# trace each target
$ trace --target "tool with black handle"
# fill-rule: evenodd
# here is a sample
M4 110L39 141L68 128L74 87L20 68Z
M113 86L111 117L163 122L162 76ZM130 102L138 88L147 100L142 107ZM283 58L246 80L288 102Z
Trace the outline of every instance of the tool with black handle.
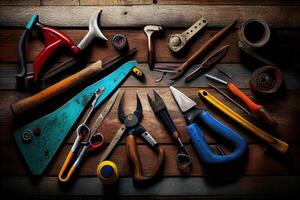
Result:
M231 82L227 82L221 79L211 75L207 74L204 75L208 78L208 79L213 80L226 86L230 91L244 102L250 110L253 113L263 118L269 125L274 126L278 126L278 122L273 119L271 115L265 110L263 106L258 104L253 101L244 93L233 83Z
M152 108L153 111L160 120L164 125L169 133L176 141L178 146L176 156L176 161L178 168L184 172L187 172L191 170L192 166L192 160L190 156L188 151L182 142L180 138L179 132L178 132L176 127L171 117L163 100L162 99L154 89L153 91L154 97L154 101L152 100L148 94L147 95L149 103Z

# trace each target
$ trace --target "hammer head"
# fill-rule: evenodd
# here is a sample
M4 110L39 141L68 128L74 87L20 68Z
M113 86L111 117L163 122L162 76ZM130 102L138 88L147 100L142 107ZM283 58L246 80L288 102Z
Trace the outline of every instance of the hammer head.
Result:
M95 37L97 37L106 41L107 41L107 39L102 33L100 30L100 27L98 25L98 19L100 22L100 18L102 11L102 9L100 12L94 15L90 18L89 26L89 30L88 32L78 45L78 47L82 50L86 48Z
M100 12L92 16L89 23L89 31L91 31L95 36L96 37L100 38L106 41L108 40L102 33L100 30L100 27L98 25L98 20L100 21L102 10Z
M158 32L159 32L163 30L161 26L153 25L148 25L144 27L144 31L146 35L150 36L153 34L151 33Z

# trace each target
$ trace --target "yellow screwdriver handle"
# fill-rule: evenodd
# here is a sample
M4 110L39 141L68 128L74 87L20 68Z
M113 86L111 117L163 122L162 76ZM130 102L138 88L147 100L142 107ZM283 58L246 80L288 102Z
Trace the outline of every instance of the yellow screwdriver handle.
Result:
M232 110L220 101L214 97L205 90L200 89L197 93L209 102L209 103L221 111L226 115L230 117L233 120L240 124L240 125L253 133L261 139L267 143L279 152L281 153L285 153L288 151L289 145L286 143L272 136L259 128Z

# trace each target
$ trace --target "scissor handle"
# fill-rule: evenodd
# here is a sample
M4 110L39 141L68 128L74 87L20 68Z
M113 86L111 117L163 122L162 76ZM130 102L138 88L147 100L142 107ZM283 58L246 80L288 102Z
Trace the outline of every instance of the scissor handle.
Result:
M88 151L93 151L101 147L104 143L104 137L101 133L97 133L93 135L91 136L93 137L91 137L89 146Z
M206 111L197 116L211 129L218 135L224 138L234 144L235 148L233 152L225 155L218 155L213 153L206 141L202 132L199 127L196 123L192 123L187 127L190 138L191 136L191 141L198 154L203 162L212 164L223 163L235 160L242 156L245 151L247 147L247 143L245 141L241 136L231 129L217 120Z
M81 143L81 144L85 145L89 145L90 141L91 136L92 138L90 128L85 124L87 123L84 123L80 124L77 128L77 136L79 139Z
M75 152L70 151L67 156L59 173L58 177L61 182L67 182L70 178L74 172L76 168L74 165L72 165L69 171L66 176L64 176L67 168L69 165L75 154L73 153Z

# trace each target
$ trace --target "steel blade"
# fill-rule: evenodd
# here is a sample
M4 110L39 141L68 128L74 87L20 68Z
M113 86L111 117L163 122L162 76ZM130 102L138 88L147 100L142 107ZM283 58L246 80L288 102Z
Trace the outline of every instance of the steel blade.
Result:
M111 109L114 104L114 103L116 100L120 91L120 89L118 89L113 95L105 106L105 108L103 109L94 123L92 129L91 128L91 133L95 133L99 127L100 127L104 120L107 115Z
M170 88L171 92L179 107L182 112L186 112L187 111L193 107L197 105L196 102L195 102L184 94L172 86L170 86Z
M209 79L217 82L222 84L226 85L229 83L221 79L211 75L207 74L205 74L205 77Z

